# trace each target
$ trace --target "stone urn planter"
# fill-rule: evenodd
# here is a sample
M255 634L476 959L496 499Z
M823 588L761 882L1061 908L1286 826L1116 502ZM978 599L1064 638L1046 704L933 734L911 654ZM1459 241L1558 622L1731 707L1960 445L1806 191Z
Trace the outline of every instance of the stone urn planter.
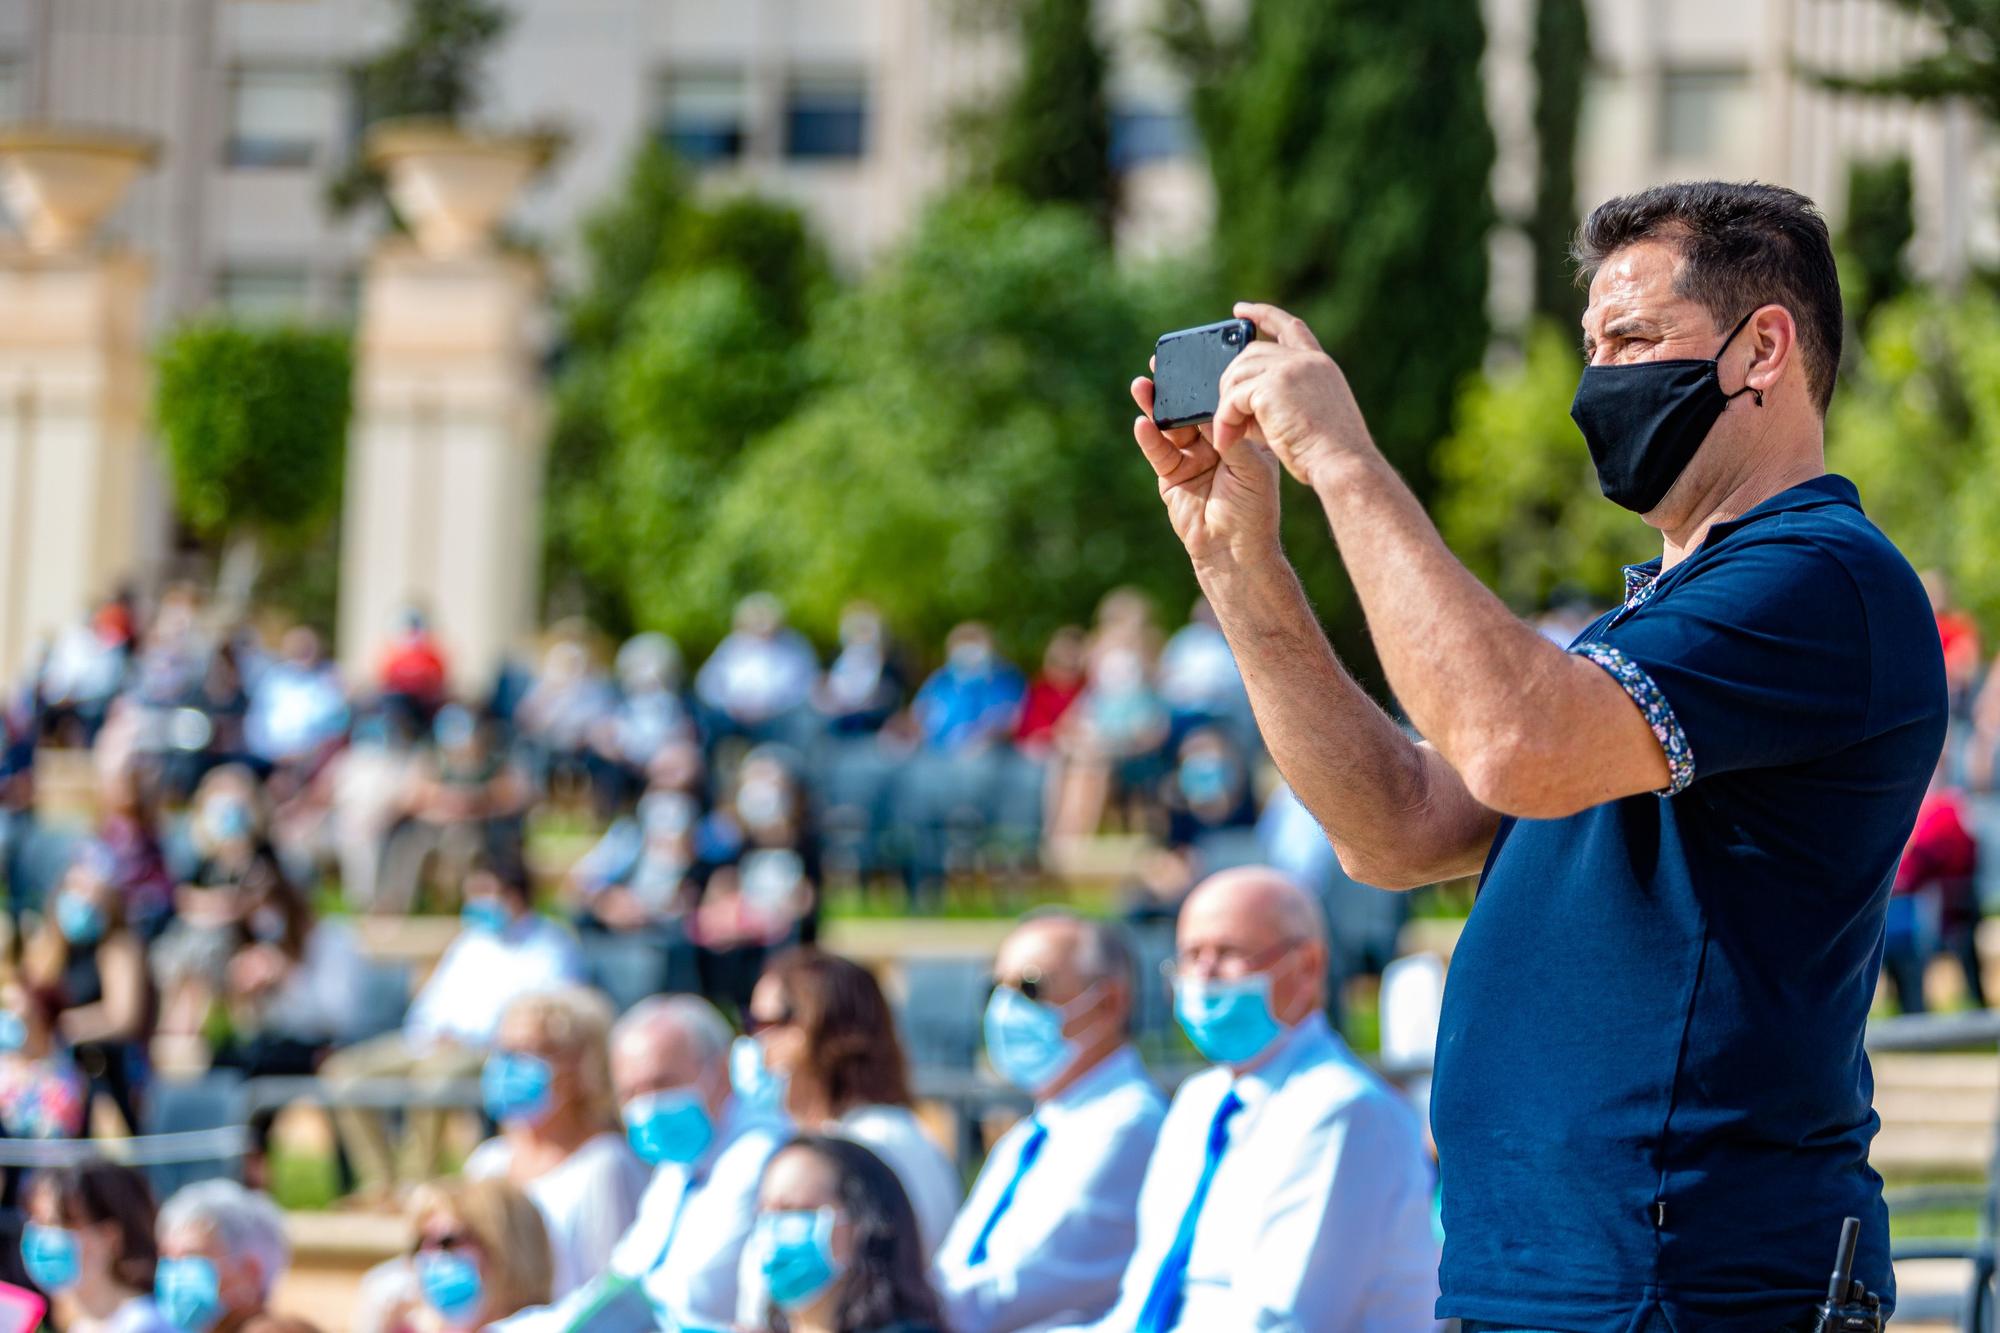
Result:
M115 209L136 177L156 159L157 147L153 140L127 133L41 125L0 126L0 195L32 249L46 253L83 249L105 216Z
M368 163L386 176L388 198L424 254L441 258L481 253L492 248L496 229L523 189L546 166L561 145L560 136L550 133L503 134L485 133L434 120L386 121L370 130L364 147Z

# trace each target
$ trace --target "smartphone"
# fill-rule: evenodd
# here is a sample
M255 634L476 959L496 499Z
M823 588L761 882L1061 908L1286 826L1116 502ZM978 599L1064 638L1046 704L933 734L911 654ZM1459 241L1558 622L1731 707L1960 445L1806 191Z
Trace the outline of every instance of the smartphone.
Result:
M1226 368L1256 337L1256 327L1246 319L1233 319L1165 334L1157 340L1154 358L1154 423L1163 430L1210 422L1219 404L1219 379Z

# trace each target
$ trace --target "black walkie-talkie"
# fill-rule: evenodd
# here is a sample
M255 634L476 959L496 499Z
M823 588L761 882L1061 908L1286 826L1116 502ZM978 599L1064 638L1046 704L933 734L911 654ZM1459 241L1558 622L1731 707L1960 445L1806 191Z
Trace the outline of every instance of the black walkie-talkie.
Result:
M1844 1219L1835 1265L1829 1281L1827 1299L1818 1308L1817 1333L1880 1333L1884 1326L1880 1297L1865 1290L1863 1283L1853 1278L1853 1268L1861 1224L1858 1218Z

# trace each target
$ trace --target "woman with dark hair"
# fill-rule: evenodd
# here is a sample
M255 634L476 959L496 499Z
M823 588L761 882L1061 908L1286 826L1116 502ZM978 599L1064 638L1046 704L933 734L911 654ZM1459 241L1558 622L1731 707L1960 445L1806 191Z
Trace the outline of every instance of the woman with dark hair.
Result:
M803 1131L841 1136L871 1147L895 1171L915 1211L926 1256L942 1241L960 1202L962 1189L955 1167L926 1134L913 1111L907 1069L891 1010L875 977L857 963L807 947L786 952L770 962L753 991L747 1022L760 1058L737 1062L735 1069L748 1100L770 1102Z
M926 1251L919 1241L914 1211L895 1173L870 1150L844 1138L806 1135L776 1153L764 1171L751 1247L769 1304L758 1316L771 1333L944 1333L942 1305L928 1283Z
M52 1298L63 1333L172 1333L172 1327L156 1308L152 1297L158 1253L155 1236L156 1207L145 1177L131 1167L99 1161L41 1171L30 1178L26 1193L28 1220L20 1246L29 1277Z

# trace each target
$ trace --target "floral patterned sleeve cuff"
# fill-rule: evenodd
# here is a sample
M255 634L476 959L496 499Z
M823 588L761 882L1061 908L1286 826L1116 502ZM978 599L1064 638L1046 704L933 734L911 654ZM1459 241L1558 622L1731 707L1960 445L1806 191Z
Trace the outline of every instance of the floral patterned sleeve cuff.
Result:
M1658 794L1675 795L1684 790L1695 778L1695 765L1686 735L1665 696L1651 676L1616 647L1599 640L1578 645L1571 650L1602 668L1621 686L1640 710L1659 742L1669 769L1671 783Z

